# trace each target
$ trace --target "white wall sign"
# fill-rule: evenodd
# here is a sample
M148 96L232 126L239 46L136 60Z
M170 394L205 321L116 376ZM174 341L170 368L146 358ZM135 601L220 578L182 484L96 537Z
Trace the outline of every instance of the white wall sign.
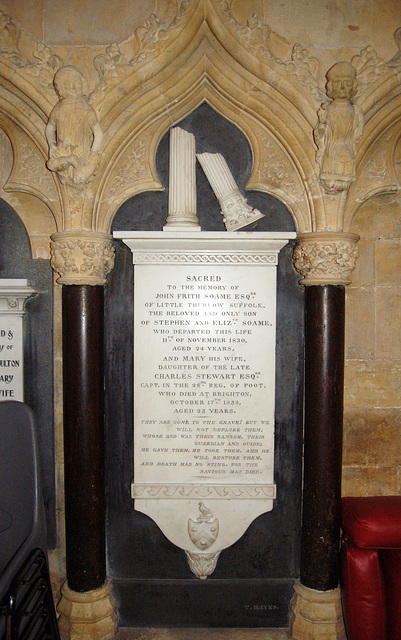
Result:
M23 317L25 313L25 301L36 291L27 285L27 280L21 279L0 279L0 401L7 400L13 400L24 401L23 374Z

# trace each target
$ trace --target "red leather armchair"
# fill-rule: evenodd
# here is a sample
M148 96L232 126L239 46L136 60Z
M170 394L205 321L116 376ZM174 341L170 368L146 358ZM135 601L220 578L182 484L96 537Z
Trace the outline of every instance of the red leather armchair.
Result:
M387 496L385 497L346 497L342 499L342 524L341 583L344 618L348 640L401 640L401 496Z

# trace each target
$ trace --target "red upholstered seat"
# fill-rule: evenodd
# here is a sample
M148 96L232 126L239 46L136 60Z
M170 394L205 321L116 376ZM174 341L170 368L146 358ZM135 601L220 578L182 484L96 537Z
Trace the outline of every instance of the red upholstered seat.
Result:
M364 548L401 548L401 496L373 497L357 498L347 497L342 500L342 527L352 541L358 546Z
M347 497L342 499L342 530L341 579L344 619L349 640L401 640L401 496L359 498Z

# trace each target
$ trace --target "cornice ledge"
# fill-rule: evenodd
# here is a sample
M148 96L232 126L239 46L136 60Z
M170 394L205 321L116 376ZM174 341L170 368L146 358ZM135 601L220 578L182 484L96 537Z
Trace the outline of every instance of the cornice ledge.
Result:
M105 285L107 276L114 266L114 257L115 253L112 235L80 229L56 233L51 236L51 265L55 272L59 274L58 283L65 285L81 284L96 285Z
M293 259L294 269L303 276L300 283L306 286L311 285L346 285L350 284L349 276L354 269L358 255L357 243L359 239L359 235L352 233L323 231L300 234L297 238L297 244L294 250Z

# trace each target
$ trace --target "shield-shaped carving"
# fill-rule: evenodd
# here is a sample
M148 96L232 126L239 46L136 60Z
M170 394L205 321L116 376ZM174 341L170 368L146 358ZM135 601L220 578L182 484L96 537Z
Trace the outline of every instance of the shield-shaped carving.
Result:
M211 521L195 521L189 517L188 524L188 532L191 540L201 551L208 549L215 541L219 532L219 522L217 518Z

